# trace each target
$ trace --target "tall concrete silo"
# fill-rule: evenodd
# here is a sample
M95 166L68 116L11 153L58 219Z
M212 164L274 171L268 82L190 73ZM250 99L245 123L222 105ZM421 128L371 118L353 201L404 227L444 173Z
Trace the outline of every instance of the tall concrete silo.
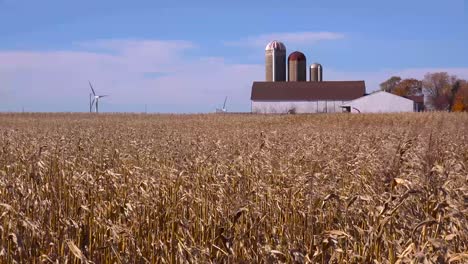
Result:
M286 49L285 45L281 42L277 41L272 41L266 46L265 53L266 80L272 82L277 82L286 81Z
M288 81L306 81L307 79L307 67L306 58L304 54L298 51L294 51L296 52L291 53L288 58Z
M323 70L322 65L318 63L315 63L310 66L310 81L313 82L322 82L323 80Z

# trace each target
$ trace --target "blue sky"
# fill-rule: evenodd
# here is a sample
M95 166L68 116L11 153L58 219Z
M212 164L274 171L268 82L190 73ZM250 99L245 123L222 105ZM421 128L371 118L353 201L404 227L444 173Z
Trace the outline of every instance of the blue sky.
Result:
M289 52L300 50L306 54L309 63L320 62L324 67L324 80L365 80L368 92L377 89L379 83L392 75L420 78L428 71L446 71L468 79L468 31L467 4L465 0L432 1L236 1L117 1L0 0L0 111L20 111L24 106L26 111L86 111L89 91L87 84L89 78L99 92L112 95L101 102L101 111L143 111L145 103L150 112L210 112L221 105L225 95L229 95L228 108L233 111L248 111L250 107L250 89L252 81L264 79L264 47L270 40L277 39L284 42Z

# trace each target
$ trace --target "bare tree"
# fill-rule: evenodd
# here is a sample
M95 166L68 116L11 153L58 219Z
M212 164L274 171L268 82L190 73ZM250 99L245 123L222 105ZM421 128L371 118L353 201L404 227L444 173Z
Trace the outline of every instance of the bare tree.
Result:
M438 72L434 73L428 73L424 76L423 83L423 88L428 99L429 106L435 110L449 110L450 105L451 91L453 86L457 80L456 76L450 75L446 72Z
M392 77L385 81L380 84L380 87L382 91L386 91L387 92L392 93L396 87L400 82L401 81L401 77L397 76L392 76Z

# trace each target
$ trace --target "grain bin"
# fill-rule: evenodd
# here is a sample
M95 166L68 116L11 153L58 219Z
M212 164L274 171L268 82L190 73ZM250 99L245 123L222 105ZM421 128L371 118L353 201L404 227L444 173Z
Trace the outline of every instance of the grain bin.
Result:
M318 63L315 63L310 66L310 81L313 82L322 82L323 80L323 72L322 65Z

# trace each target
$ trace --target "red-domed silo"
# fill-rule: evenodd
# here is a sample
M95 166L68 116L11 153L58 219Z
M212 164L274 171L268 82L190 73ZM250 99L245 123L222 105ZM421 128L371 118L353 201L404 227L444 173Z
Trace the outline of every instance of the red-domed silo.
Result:
M306 58L305 56L302 52L296 51L292 53L291 53L288 58L288 81L294 82L295 81L306 81L307 77L307 67Z

